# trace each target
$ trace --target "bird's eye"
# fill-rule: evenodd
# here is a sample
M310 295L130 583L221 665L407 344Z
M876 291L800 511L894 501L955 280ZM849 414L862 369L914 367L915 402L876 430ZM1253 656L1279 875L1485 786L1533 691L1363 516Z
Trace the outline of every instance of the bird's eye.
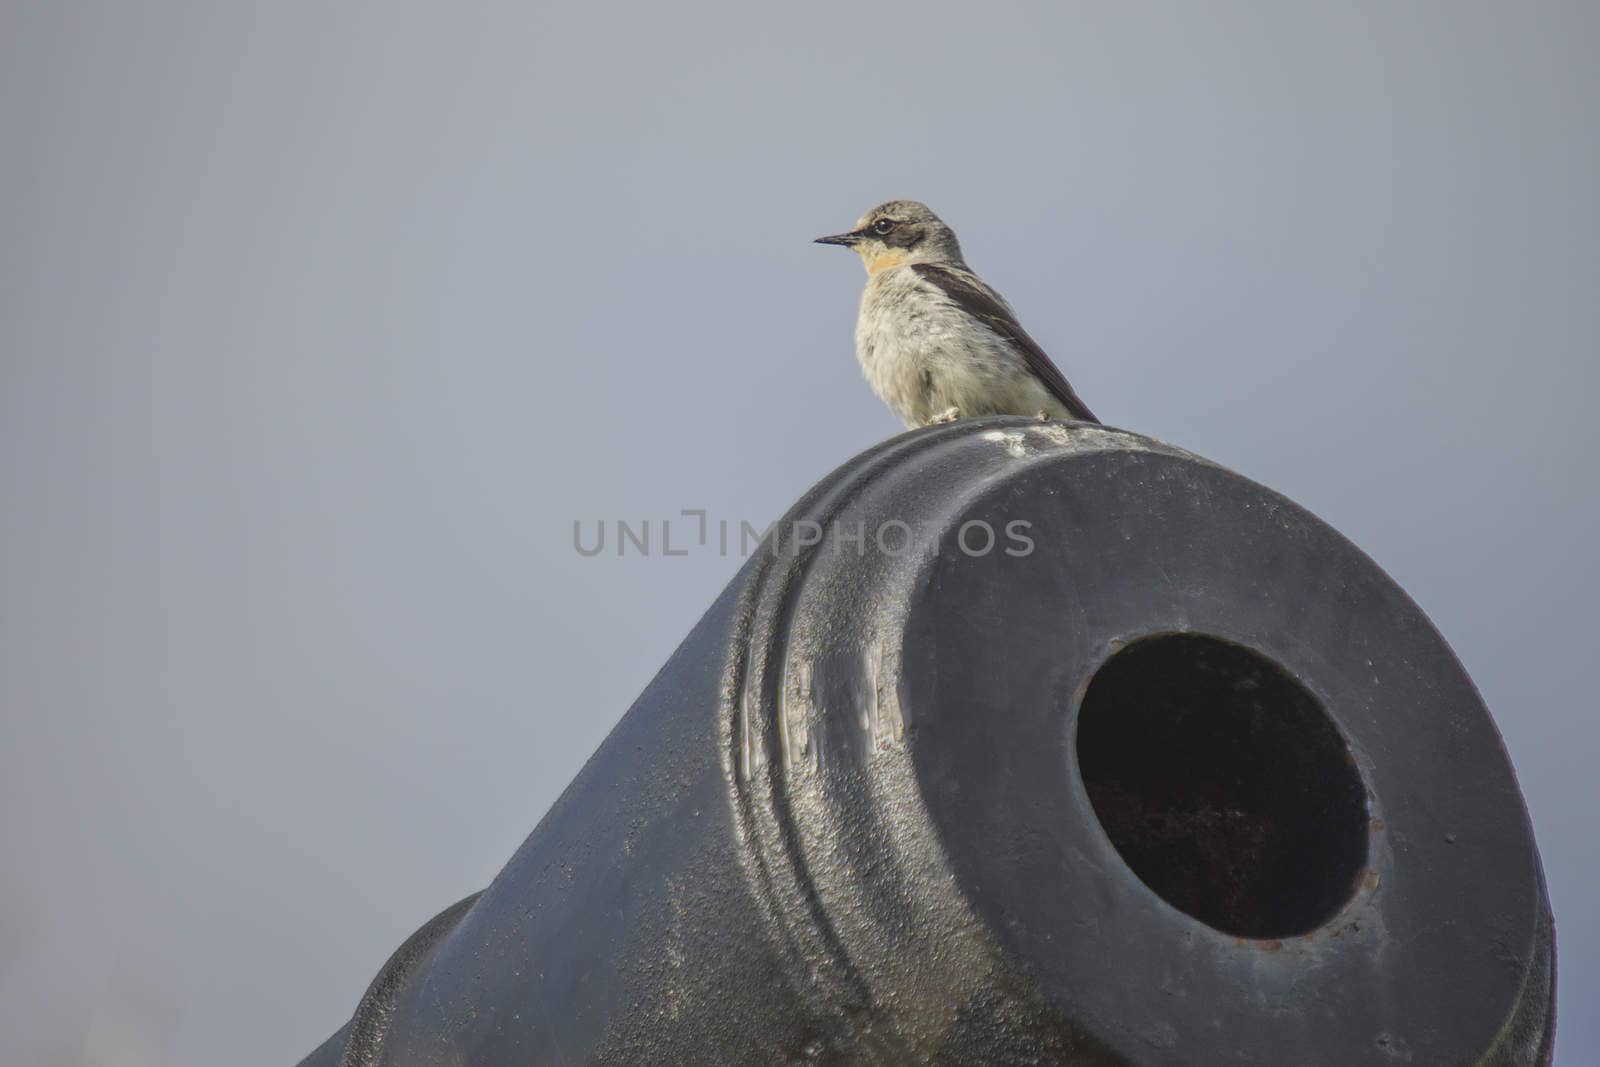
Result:
M872 230L879 235L885 235L892 231L896 224L894 220L886 218L881 218L872 223Z

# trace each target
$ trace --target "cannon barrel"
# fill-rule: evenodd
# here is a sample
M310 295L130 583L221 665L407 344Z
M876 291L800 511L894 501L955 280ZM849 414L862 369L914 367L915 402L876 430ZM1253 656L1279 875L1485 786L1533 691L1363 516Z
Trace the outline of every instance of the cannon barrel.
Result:
M1307 511L1245 478L1170 445L1097 425L987 418L911 432L860 455L815 486L773 530L491 884L424 925L382 968L346 1027L304 1061L305 1067L386 1065L968 1063L1180 1064L1549 1063L1554 1023L1553 924L1531 827L1502 740L1470 679L1420 609L1365 555Z

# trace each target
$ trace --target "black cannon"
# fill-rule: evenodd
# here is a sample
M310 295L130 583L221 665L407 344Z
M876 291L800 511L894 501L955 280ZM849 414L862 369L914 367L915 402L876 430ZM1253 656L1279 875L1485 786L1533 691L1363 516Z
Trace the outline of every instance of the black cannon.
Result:
M779 523L490 886L427 923L385 965L346 1026L306 1060L304 1066L614 1064L1164 1064L1549 1063L1554 1025L1553 924L1531 828L1502 741L1469 678L1421 611L1373 562L1321 521L1273 492L1175 447L1101 426L989 418L909 433L861 455L816 486Z

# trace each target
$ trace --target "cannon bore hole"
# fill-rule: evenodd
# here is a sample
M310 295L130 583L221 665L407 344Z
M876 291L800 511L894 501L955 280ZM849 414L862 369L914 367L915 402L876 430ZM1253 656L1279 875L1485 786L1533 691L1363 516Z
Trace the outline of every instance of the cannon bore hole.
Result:
M1076 760L1096 815L1118 852L1137 876L1168 903L1218 930L1245 938L1276 939L1309 932L1325 922L1347 902L1366 863L1368 819L1365 788L1340 734L1315 697L1278 665L1244 646L1202 635L1176 634L1143 638L1114 653L1094 674L1080 704L1076 732Z

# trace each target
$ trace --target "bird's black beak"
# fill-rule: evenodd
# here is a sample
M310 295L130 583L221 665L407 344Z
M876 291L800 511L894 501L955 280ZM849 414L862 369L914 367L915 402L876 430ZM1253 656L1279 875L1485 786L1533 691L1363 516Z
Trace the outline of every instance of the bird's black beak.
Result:
M860 241L862 236L858 231L816 238L814 243L852 247Z

